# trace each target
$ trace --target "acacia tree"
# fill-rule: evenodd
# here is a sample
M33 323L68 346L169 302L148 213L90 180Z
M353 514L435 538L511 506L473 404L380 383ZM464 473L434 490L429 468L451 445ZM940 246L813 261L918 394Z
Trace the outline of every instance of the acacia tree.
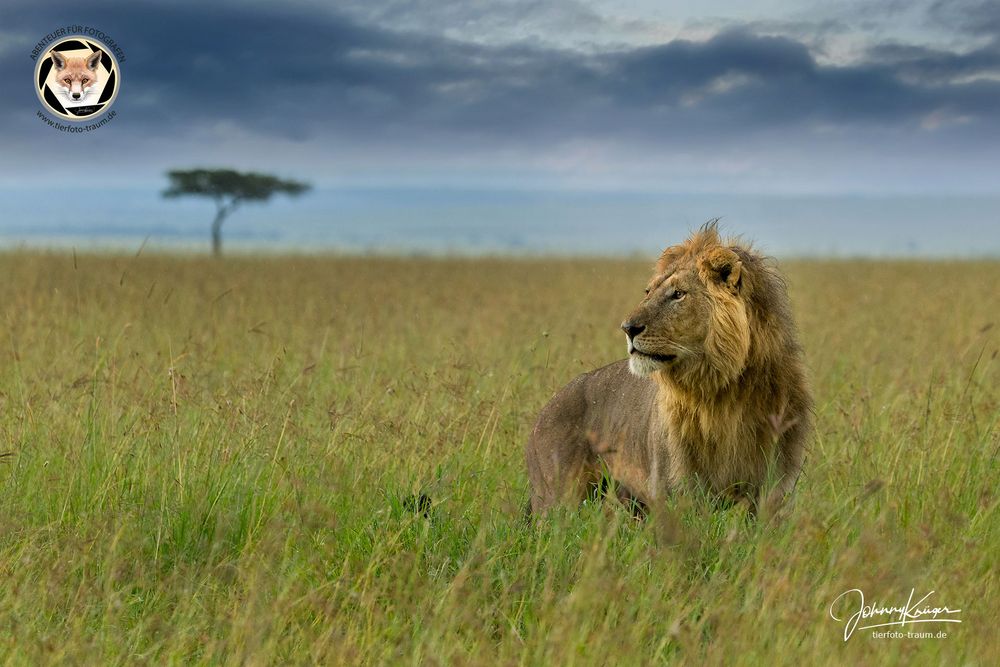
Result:
M310 189L310 184L289 180L283 180L270 175L250 172L240 172L229 169L193 169L191 170L172 170L167 173L170 183L169 187L162 193L164 197L170 198L192 195L212 198L216 205L216 214L211 226L213 254L217 257L221 255L221 229L224 221L237 207L246 202L267 202L274 194L299 195Z

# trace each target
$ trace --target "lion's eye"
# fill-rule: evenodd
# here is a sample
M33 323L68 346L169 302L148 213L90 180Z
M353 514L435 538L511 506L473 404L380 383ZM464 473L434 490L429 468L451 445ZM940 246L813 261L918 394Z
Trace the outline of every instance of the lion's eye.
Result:
M71 83L71 79L69 78L65 78L63 82L68 84Z
M83 78L82 79L82 83L87 84L89 80L89 78L85 77Z
M681 290L674 290L670 296L671 300L679 300L684 297L686 293Z

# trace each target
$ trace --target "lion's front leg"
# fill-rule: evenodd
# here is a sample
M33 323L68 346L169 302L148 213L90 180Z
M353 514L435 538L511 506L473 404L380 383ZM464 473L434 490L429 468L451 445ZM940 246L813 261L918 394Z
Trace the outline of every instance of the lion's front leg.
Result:
M648 508L659 506L666 502L679 486L678 472L672 464L670 452L665 443L659 440L647 444L648 467L645 482L642 489L641 499Z

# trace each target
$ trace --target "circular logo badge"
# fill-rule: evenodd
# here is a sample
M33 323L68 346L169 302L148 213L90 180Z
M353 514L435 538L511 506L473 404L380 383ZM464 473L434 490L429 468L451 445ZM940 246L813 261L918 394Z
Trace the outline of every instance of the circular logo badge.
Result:
M120 73L118 64L110 50L99 41L78 37L69 37L55 43L38 61L35 74L36 91L42 103L48 111L62 118L72 121L83 121L91 119L109 109L116 97L120 86Z

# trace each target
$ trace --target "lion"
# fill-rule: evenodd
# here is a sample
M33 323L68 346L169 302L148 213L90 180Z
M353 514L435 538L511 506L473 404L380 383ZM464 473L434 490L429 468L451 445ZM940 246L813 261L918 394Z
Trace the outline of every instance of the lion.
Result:
M710 221L679 245L668 247L659 258L643 298L621 325L626 335L628 358L579 376L559 391L540 412L526 445L526 459L531 487L530 514L541 515L560 503L582 503L594 489L612 479L619 498L644 515L647 508L684 489L699 488L724 507L740 503L753 515L762 496L784 499L797 482L811 428L812 401L785 285L773 262L739 240L720 238L716 221Z

